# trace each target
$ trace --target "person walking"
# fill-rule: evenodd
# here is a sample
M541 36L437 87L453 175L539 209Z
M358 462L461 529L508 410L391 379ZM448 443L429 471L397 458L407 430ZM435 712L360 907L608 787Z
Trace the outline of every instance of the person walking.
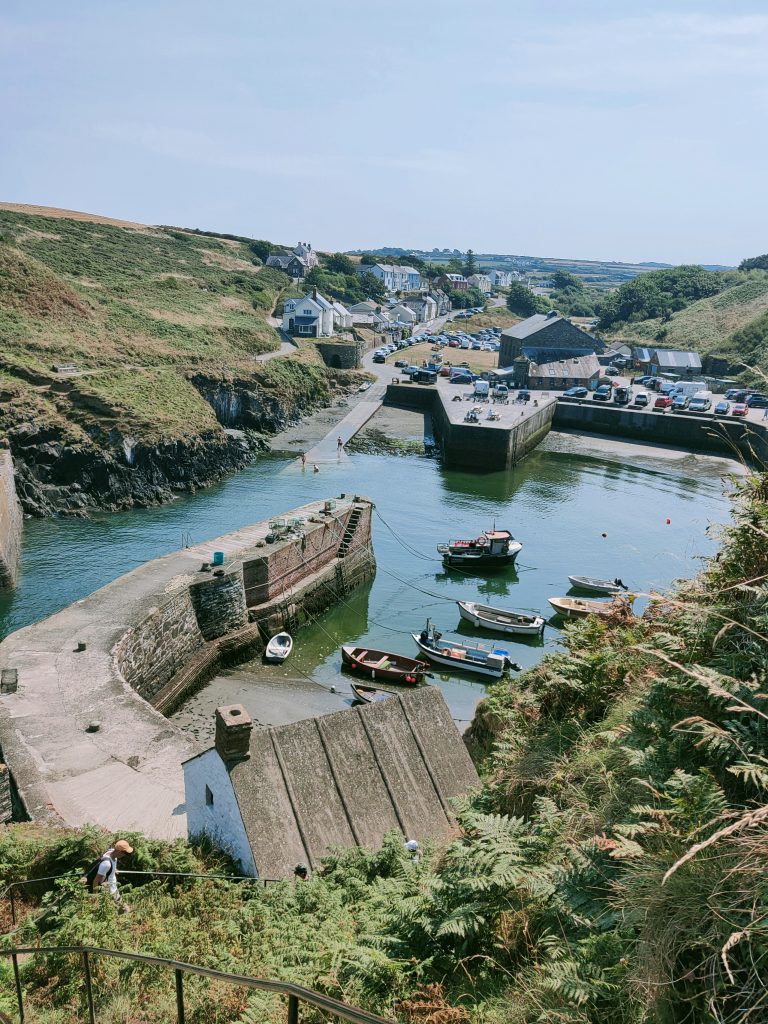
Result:
M344 443L341 436L340 435L337 439L337 452L339 455L341 454L343 449Z
M301 457L301 461L302 469L304 469L306 465L306 454L302 452Z
M111 897L124 909L128 909L122 902L117 879L118 867L118 862L133 853L133 848L127 840L119 839L102 855L91 883L91 891L96 892L103 888L108 891Z

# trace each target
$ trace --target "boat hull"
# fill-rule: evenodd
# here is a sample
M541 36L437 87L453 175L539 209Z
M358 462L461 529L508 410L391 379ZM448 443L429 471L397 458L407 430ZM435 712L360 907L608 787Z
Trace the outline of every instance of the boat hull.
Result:
M281 663L285 661L292 651L293 647L293 641L289 634L278 634L270 639L265 649L264 660L270 663ZM282 644L278 640L283 637L287 637L287 642Z
M394 691L378 688L356 683L351 683L351 689L356 699L365 703L377 703L396 695Z
M497 679L503 676L505 669L504 663L498 664L484 664L467 658L453 657L446 651L430 647L422 642L417 634L412 634L415 642L421 651L428 659L436 664L449 668L453 671L461 671Z
M593 614L604 616L608 615L613 609L613 604L607 604L596 601L572 599L547 599L556 613L566 618L583 618Z
M393 655L386 652L370 651L344 645L341 650L343 667L356 674L374 680L379 680L402 685L415 685L422 681L427 667L424 662L398 655Z
M543 631L545 623L544 619L538 615L531 622L515 621L516 613L497 610L500 617L510 621L502 621L498 618L489 618L482 610L472 603L457 601L461 618L477 626L504 635L512 635L535 636Z
M445 552L442 556L445 567L461 567L467 569L473 569L477 568L485 570L514 565L521 547L501 555L482 554L484 553Z
M569 576L568 578L570 583L573 588L587 592L606 595L611 595L623 593L625 589L611 581L594 579L576 576Z

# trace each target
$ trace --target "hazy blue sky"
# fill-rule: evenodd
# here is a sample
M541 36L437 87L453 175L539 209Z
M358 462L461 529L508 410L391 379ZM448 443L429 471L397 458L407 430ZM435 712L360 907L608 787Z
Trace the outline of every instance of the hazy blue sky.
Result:
M320 248L341 249L387 244L625 260L731 262L768 250L768 4L748 1L638 0L389 0L373 4L353 0L92 0L3 0L0 17L0 199L91 211L144 222L196 226L290 242L307 239Z

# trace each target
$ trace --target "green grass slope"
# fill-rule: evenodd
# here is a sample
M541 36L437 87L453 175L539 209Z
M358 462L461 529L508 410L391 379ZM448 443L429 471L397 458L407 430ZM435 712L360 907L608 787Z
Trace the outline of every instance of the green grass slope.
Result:
M50 468L36 464L29 438L62 443L73 467L89 457L120 462L123 439L147 445L180 441L202 453L198 440L204 435L208 466L201 477L193 473L186 486L211 478L215 447L228 443L210 405L196 384L221 379L226 386L265 396L263 423L247 424L261 430L328 400L328 382L317 355L305 346L289 359L279 357L265 362L256 357L278 351L280 338L268 320L283 297L295 288L287 275L263 266L247 241L206 236L177 229L122 224L59 211L29 213L0 206L0 434L10 438L12 450L31 486L21 490L28 511L50 510L37 485L60 484ZM74 363L78 374L64 377L55 366ZM241 455L233 449L221 464L229 470ZM129 486L117 504L131 503ZM61 469L66 485L79 482ZM69 500L52 492L54 505ZM173 470L172 458L161 475Z
M58 886L58 905L41 930L27 922L15 938L22 944L92 944L177 957L227 971L290 979L409 1024L756 1024L765 1021L768 1004L768 587L768 474L754 474L735 496L733 522L721 533L722 549L695 580L685 581L638 620L619 608L610 619L575 622L565 630L563 649L509 682L498 683L479 707L469 740L484 780L482 788L460 811L456 837L413 865L399 836L390 835L379 852L353 850L331 857L309 883L282 882L265 888L210 881L169 886L155 881L126 894L132 912L120 917L110 899L91 899L72 878ZM0 836L0 876L7 879L48 875L86 864L106 842L92 831L66 834L13 825ZM98 963L98 1018L120 1024L173 1018L173 982L167 975ZM85 1009L77 959L57 954L25 958L20 967L32 1020L45 1024L81 1019ZM270 998L200 982L190 984L188 1019L211 1024L284 1021L285 1009ZM137 839L133 868L217 871L223 864L209 852ZM0 970L0 1010L12 1013L14 985L8 962Z

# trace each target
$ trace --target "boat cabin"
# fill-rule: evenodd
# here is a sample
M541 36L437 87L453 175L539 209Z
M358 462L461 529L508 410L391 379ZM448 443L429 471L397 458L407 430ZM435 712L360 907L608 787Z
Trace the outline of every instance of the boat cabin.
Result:
M506 553L510 542L514 539L511 533L506 530L494 530L485 532L473 540L450 540L449 547L453 550L464 548L471 549L484 549L484 553L490 555L502 555Z

